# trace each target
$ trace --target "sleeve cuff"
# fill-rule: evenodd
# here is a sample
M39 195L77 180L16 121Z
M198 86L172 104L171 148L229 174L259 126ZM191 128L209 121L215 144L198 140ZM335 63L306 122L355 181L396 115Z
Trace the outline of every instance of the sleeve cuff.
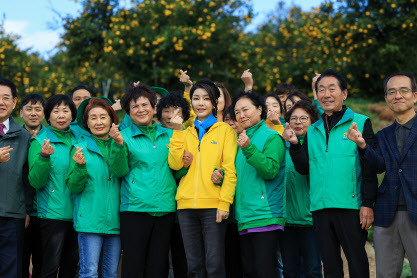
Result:
M374 205L374 202L371 200L362 199L362 203L361 206L371 208L373 209Z
M222 201L220 201L217 209L224 211L229 212L230 204L230 203Z

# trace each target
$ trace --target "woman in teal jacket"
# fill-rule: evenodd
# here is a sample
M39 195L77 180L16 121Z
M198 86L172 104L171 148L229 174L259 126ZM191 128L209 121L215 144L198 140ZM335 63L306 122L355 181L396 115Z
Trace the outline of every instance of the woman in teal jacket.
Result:
M72 158L66 181L67 186L74 194L74 227L78 234L80 265L79 278L97 277L99 272L105 277L116 278L118 274L118 265L121 247L120 240L120 228L119 213L120 199L119 195L120 189L120 181L119 177L120 169L128 166L121 163L113 164L114 168L109 167L110 144L114 140L108 136L112 124L118 124L118 116L112 108L110 100L106 98L90 98L85 100L79 105L77 113L77 123L91 135L79 138L72 148L71 154ZM98 269L100 257L102 258L100 272Z
M286 191L287 221L281 245L284 270L284 276L292 278L301 277L311 278L322 277L321 257L316 236L313 227L312 215L310 211L310 189L309 176L299 174L295 169L291 157L288 152L289 142L287 142L286 169L285 168L286 182ZM288 111L285 117L286 121L294 131L301 143L307 131L307 128L313 123L317 121L319 113L314 104L302 100L295 103L293 107Z
M267 111L264 99L255 93L242 93L235 98L232 105L234 113L234 118L244 130L240 133L238 141L239 146L236 158L237 182L235 200L235 209L240 239L243 275L247 277L278 277L278 272L276 267L278 242L285 224L285 201L284 166L285 148L283 140L277 132L268 128L265 122Z
M76 107L70 98L65 95L54 95L47 101L44 109L45 117L49 125L47 128L42 129L32 141L29 151L29 179L31 186L37 189L36 197L34 201L40 221L40 239L42 247L42 254L41 277L56 277L59 269L60 277L75 277L78 260L77 235L73 227L73 207L70 191L65 184L70 158L70 152L74 135L69 128L70 123L76 118Z
M121 200L120 209L120 233L123 252L122 272L124 277L150 277L155 278L168 276L168 258L171 233L174 224L176 207L175 197L177 186L171 170L168 165L169 142L174 130L159 126L152 120L157 99L154 91L147 84L139 84L128 89L122 100L123 107L134 123L120 132L116 127L112 128L110 134L114 139L111 145L110 162L111 167L122 163L127 166L118 174L123 176L120 193ZM182 124L175 128L182 130Z

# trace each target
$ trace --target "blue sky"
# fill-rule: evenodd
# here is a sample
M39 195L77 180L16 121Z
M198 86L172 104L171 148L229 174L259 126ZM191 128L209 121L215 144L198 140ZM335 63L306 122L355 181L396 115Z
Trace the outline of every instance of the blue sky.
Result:
M60 27L58 14L65 16L66 14L77 15L80 9L80 5L73 0L0 0L0 20L4 21L4 25L6 32L20 35L19 47L23 49L30 48L34 51L40 52L44 57L48 57L54 53L54 49L59 40L60 35L64 30ZM276 6L279 0L251 0L254 10L257 15L254 19L252 25L248 28L255 28L258 24L262 23L268 13L270 13ZM305 11L320 4L322 0L284 0L288 6L295 5L301 6ZM129 5L130 0L120 0L121 5Z

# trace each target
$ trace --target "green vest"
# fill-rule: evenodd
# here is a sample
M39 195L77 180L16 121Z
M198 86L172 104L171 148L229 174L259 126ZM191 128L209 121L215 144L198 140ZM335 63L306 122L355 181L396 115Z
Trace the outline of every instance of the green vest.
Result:
M263 219L278 218L282 219L277 224L284 226L286 214L285 195L285 161L281 164L278 175L271 179L264 179L260 177L254 167L247 163L246 158L243 154L242 150L238 148L236 159L237 181L235 199L235 211L238 224L246 223L251 221ZM263 150L265 145L269 137L278 133L268 128L265 121L247 130L246 133L250 140L259 150Z
M58 220L69 221L73 221L73 206L71 192L66 185L66 178L69 166L70 158L70 148L63 142L47 127L42 129L33 140L37 140L41 146L44 144L44 139L50 139L50 144L54 147L55 151L50 157L50 170L46 185L42 189L37 189L36 202L38 213L38 217ZM73 134L71 133L72 141L73 139Z
M309 176L299 174L295 169L293 162L289 153L289 142L287 142L285 175L286 177L286 194L287 216L286 223L290 226L313 226L312 215L310 211L310 193Z
M121 200L120 211L147 212L176 212L176 204L175 197L177 188L176 183L171 170L168 164L168 156L170 139L174 131L158 125L156 127L156 133L154 143L149 136L143 133L135 124L121 131L124 142L128 149L128 162L130 171L123 177L120 194Z
M364 124L368 117L355 113L348 107L341 120L331 129L327 146L326 141L326 133L323 120L318 121L310 126L307 131L308 141L309 162L310 184L310 194L311 206L310 211L314 211L329 208L360 209L361 203L361 199L360 190L362 178L360 160L356 144L347 138L347 132L352 123L356 121L359 131L363 132Z
M94 139L90 137L83 136L81 140L74 144L74 147L79 147L84 149L82 151L86 160L87 176L85 187L80 193L74 194L74 227L77 232L95 233L102 234L120 234L120 229L119 209L120 203L120 178L115 177L110 173L108 165L105 158L109 156L110 148L110 143L107 147L108 151L107 154L103 155Z

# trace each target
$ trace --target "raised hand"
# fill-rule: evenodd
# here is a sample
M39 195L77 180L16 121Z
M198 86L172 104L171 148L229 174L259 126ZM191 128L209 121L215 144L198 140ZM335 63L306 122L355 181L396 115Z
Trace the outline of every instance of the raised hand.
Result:
M229 215L229 212L223 211L219 209L217 209L216 221L217 223L221 223L223 219L228 219Z
M112 107L114 111L118 111L122 109L120 102L120 99L116 99L114 105L113 103Z
M243 149L249 145L251 143L249 138L246 134L246 130L243 130L239 135L237 142L240 148Z
M212 182L216 184L220 183L223 177L223 172L221 168L220 169L213 171L211 178Z
M292 144L298 144L298 142L299 142L294 130L290 127L289 123L286 123L285 129L284 130L282 136L284 139Z
M188 168L191 164L193 160L193 156L191 152L185 151L184 150L183 161L184 165L183 166L184 168Z
M252 89L253 85L253 81L252 72L251 74L250 69L248 69L244 71L241 77L242 80L245 85L245 92Z
M189 75L187 75L187 71L184 71L180 69L180 80L178 80L186 86L190 86L194 83L191 80Z
M109 133L109 136L114 139L115 143L120 144L118 145L122 145L124 144L122 135L121 134L118 128L119 126L113 123Z
M179 111L180 113L180 108L176 108L174 111L174 114L170 121L170 122L172 125L174 130L179 130L179 131L183 130L183 126L182 126L184 121L182 117L181 118Z
M82 153L83 148L76 147L76 151L73 156L73 160L77 163L81 165L86 164L86 160L85 159L83 151Z
M31 130L29 131L31 135L31 138L33 138L37 136L38 131L36 130Z
M267 116L268 119L275 125L281 125L280 121L279 120L279 114L276 112L272 111L268 111Z
M362 138L362 133L358 130L356 122L353 122L351 126L349 127L347 136L349 140L350 140L356 143L359 148L364 149L366 148L366 143L363 137Z
M138 82L134 82L133 85L135 87L139 86L140 82L141 81L136 81Z
M314 99L317 99L317 93L315 87L315 83L316 85L317 79L322 75L318 73L315 73L315 75L312 79L312 88Z
M51 144L50 146L50 140L48 139L44 139L44 144L42 146L41 151L41 155L45 157L49 157L50 155L54 154L54 148Z
M3 163L8 162L10 159L10 151L11 151L14 149L9 147L11 146L7 146L7 147L0 148L0 162Z

